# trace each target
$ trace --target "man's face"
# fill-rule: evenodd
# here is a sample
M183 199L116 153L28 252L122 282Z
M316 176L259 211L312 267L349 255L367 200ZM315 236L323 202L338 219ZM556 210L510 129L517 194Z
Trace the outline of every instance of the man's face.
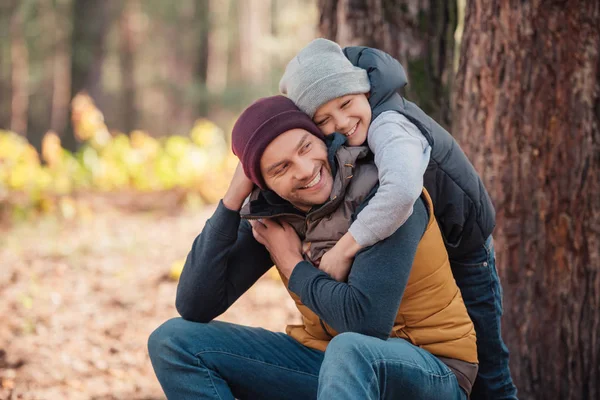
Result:
M300 210L307 211L313 206L325 203L329 198L333 184L333 180L330 167L327 158L327 151L325 143L320 139L304 129L292 129L278 136L268 145L262 156L260 164L262 176L269 188Z
M371 119L372 114L368 99L366 94L353 94L340 97L332 100L319 107L314 115L313 120L325 135L329 135L338 132L344 134L347 138L347 145L352 146L359 146L364 144L367 138L367 134Z

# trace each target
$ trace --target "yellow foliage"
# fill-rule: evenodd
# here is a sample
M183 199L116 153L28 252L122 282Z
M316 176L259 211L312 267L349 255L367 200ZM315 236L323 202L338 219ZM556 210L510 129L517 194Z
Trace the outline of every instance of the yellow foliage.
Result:
M110 139L110 134L104 122L103 114L98 110L90 97L84 93L79 93L74 98L71 105L72 109L72 119L76 137L81 141L90 141L98 147L102 147L108 143Z
M50 167L53 167L59 165L62 159L63 154L63 150L61 146L61 141L58 135L52 131L48 131L45 135L42 141L42 155L43 159L47 162Z
M222 130L208 119L199 119L193 126L189 136L174 136L158 139L141 130L132 131L129 136L121 133L110 134L104 122L104 118L89 96L81 92L72 100L73 124L76 136L84 145L74 154L62 148L60 136L49 130L43 138L41 154L45 164L41 165L38 153L23 137L11 132L0 130L0 188L4 197L8 190L28 194L26 204L21 203L14 210L15 215L35 215L29 211L58 212L65 218L73 218L79 214L76 202L69 195L77 190L90 189L105 191L132 189L144 191L184 188L188 193L191 205L218 201L225 191L238 161L230 150Z
M169 272L169 277L171 280L178 281L181 275L185 263L185 259L181 259L176 261L172 263Z

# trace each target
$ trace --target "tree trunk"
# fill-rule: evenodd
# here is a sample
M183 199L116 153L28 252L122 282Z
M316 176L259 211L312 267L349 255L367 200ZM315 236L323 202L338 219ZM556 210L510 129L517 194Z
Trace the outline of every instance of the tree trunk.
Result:
M505 313L503 331L510 350L512 371L521 399L600 399L600 203L600 1L569 1L507 2L496 0L472 0L467 2L460 63L455 85L454 133L483 177L497 209L496 239L499 271L503 279Z
M69 26L72 4L63 2L56 3L56 7L55 39L56 47L53 57L53 85L51 105L51 117L50 128L56 132L63 132L68 124L70 96L71 96L71 74L70 67L71 63L70 42L71 34Z
M11 17L15 8L14 2L0 2L0 38L4 38L0 42L0 129L9 129L11 125L12 90L11 45L11 40L5 40L10 38Z
M122 128L128 135L137 125L136 89L135 78L135 58L137 43L135 30L133 26L136 18L139 18L139 1L129 1L123 8L119 22L119 35L120 47L119 56L123 96L121 102L122 106L121 111L122 115L120 119L123 124Z
M109 1L83 0L76 0L73 7L73 20L71 64L71 98L81 91L86 91L98 105L102 93L101 84L101 75L105 52L105 43L111 16L111 4L117 4ZM70 150L76 150L77 144L73 131L71 121L69 121L69 127L63 135L63 146Z
M211 13L211 18L208 39L208 49L206 70L206 85L208 90L212 96L222 94L227 85L227 78L229 45L227 25L229 14L230 4L230 0L209 0L209 9Z
M240 69L242 80L253 85L258 85L268 80L270 73L270 64L261 45L265 38L271 31L271 0L246 0L239 3L239 44Z
M449 88L452 84L453 71L454 33L457 21L457 6L455 1L435 0L424 1L420 0L319 0L320 18L320 31L323 36L339 43L342 47L352 45L364 45L381 49L396 57L406 69L409 77L409 84L406 96L417 103L431 116L445 126L449 126L451 121Z
M196 12L194 24L198 26L198 35L197 40L198 46L195 70L195 79L198 83L199 88L197 91L197 106L198 110L192 114L195 115L208 116L209 100L206 89L207 85L209 58L209 43L211 27L211 3L207 0L199 0L196 5Z
M27 131L29 90L28 86L29 82L29 56L24 34L24 24L23 17L19 7L13 11L10 26L11 58L11 85L12 89L11 108L11 116L10 129L13 131L22 135L26 135Z

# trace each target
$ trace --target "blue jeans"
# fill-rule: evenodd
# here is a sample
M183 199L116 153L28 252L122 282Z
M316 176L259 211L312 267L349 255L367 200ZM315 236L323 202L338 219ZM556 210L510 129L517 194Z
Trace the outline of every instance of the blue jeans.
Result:
M502 301L502 289L495 265L495 255L492 236L490 236L482 247L465 259L459 260L450 260L453 274L459 288L476 331L479 365L478 375L471 394L471 400L490 399L516 399L517 390L513 383L509 368L509 355L508 350L501 336L501 317L503 312Z
M147 345L154 370L165 393L169 399L292 399L400 399L468 399L460 388L456 378L449 368L428 352L412 345L403 339L393 338L386 341L356 333L344 333L335 337L324 352L305 347L286 334L221 322L196 323L177 318L166 322L151 334Z

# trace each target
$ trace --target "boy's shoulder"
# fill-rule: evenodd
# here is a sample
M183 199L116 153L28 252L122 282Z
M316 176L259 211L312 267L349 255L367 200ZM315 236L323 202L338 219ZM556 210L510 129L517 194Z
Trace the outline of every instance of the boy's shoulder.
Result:
M380 126L387 123L396 123L403 126L411 126L417 128L415 124L414 124L405 116L399 112L393 110L389 110L383 112L376 117L371 123L369 129L375 129Z
M423 140L425 145L429 145L425 137L418 127L405 116L396 111L391 110L383 112L372 121L369 127L368 134L369 141L372 139L377 139L381 138L383 140L390 139L390 135L408 135L416 137Z

